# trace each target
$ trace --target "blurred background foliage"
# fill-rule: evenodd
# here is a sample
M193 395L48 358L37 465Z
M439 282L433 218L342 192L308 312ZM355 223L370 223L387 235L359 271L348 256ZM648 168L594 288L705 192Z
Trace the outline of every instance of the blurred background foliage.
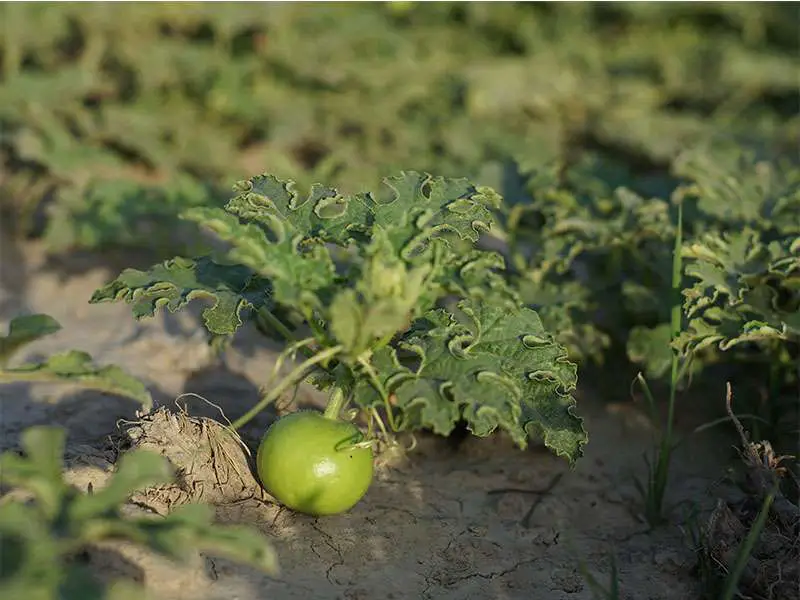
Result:
M2 86L0 90L0 148L3 164L0 195L5 222L19 235L43 235L52 250L159 242L167 254L178 237L175 215L188 206L221 202L235 180L265 171L306 184L320 180L352 192L374 186L381 176L406 168L469 178L498 187L512 203L526 193L509 175L508 162L528 168L583 163L581 178L629 185L650 193L669 194L671 161L687 146L712 140L745 144L764 157L794 152L800 131L797 107L799 10L791 3L109 3L5 3L2 7Z

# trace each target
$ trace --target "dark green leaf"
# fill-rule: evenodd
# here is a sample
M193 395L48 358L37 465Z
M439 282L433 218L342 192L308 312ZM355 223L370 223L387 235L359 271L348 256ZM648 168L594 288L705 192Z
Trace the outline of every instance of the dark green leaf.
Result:
M0 587L0 598L22 598L34 600L53 600L63 576L58 538L51 535L36 508L15 502L5 502L0 507Z
M427 427L440 434L448 434L459 419L464 418L475 435L486 436L499 427L505 430L520 447L527 447L529 435L539 434L550 449L573 462L581 456L587 438L580 418L574 414L575 402L571 395L576 383L576 366L567 359L565 350L544 329L536 313L528 308L515 309L494 305L474 305L464 301L458 306L464 317L459 322L455 315L443 310L432 311L416 324L399 345L402 350L414 356L419 366L403 366L396 350L386 349L376 354L374 364L387 391L394 395L404 428ZM363 381L356 386L356 400L363 405L376 404L379 400L369 382Z
M0 455L0 471L5 485L23 487L34 494L45 517L53 520L58 513L60 504L68 492L62 480L62 458L65 445L66 434L63 429L55 427L36 426L27 429L22 433L21 443L25 456L20 456L10 450Z
M179 310L194 299L209 299L214 304L203 311L204 323L210 332L221 335L232 335L242 324L241 312L247 307L257 309L267 305L269 300L269 289L266 282L254 274L252 270L242 266L219 264L207 257L197 259L175 258L154 267L146 272L133 269L124 270L117 278L94 293L90 302L95 303L123 300L133 305L134 315L137 319L154 316L159 307L165 306L171 313Z
M123 455L117 463L117 470L106 486L90 495L85 495L74 501L70 508L69 518L77 520L84 520L94 517L100 517L111 513L127 501L133 492L171 481L172 477L172 470L167 459L157 454L146 451L132 451Z

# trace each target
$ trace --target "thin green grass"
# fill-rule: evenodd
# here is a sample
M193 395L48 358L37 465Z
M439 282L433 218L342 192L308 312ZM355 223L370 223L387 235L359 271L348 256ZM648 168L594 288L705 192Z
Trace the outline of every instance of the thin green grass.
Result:
M747 535L739 547L732 567L725 578L723 590L719 600L732 600L736 597L740 597L738 588L740 580L750 557L766 524L769 513L777 491L777 486L765 497L758 515Z
M636 479L635 484L643 500L644 515L650 526L654 527L664 522L664 500L668 484L672 457L676 444L673 433L675 409L675 402L679 383L685 374L687 363L682 368L678 349L672 348L669 400L666 423L655 451L655 462L646 456L647 476L646 482ZM673 255L671 288L672 294L670 325L670 341L674 341L681 332L682 322L682 279L683 269L681 251L683 243L683 217L682 202L678 201L677 206L678 213ZM655 399L642 373L636 377L643 390L653 423L658 421Z
M610 567L609 584L607 588L601 584L593 574L591 574L584 563L580 563L579 570L590 589L594 598L598 600L619 600L621 597L621 591L619 581L619 574L615 554L610 554Z
M713 544L699 520L699 514L693 514L687 519L688 531L694 551L697 557L696 575L702 584L702 597L711 600L731 600L742 597L739 588L740 582L746 566L763 531L772 505L775 498L775 489L764 498L760 510L747 535L738 548L731 569L722 577L720 563L712 557L709 551Z

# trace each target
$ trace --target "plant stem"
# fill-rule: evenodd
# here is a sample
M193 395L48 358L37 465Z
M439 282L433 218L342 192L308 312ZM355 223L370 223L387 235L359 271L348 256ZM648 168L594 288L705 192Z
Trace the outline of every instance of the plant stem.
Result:
M377 374L372 366L369 362L362 358L359 361L367 374L376 390L382 398L387 413L387 417L390 426L393 432L397 432L397 427L394 418L391 404L388 395Z
M299 365L288 375L282 379L278 385L273 388L255 405L247 412L238 419L232 423L232 428L238 430L256 416L260 411L273 402L287 389L301 380L309 369L331 358L340 352L343 347L340 344L322 351L318 353Z
M681 254L683 233L682 226L682 200L678 205L678 215L675 242L673 253L672 286L672 299L670 329L670 341L674 342L681 332L682 320L682 304L681 300L682 278L682 258ZM666 435L665 437L668 443L672 438L675 400L679 377L679 358L678 349L672 348L671 376Z
M685 373L680 364L680 351L673 344L681 332L682 320L681 286L682 280L682 258L681 254L683 234L682 223L682 203L679 201L675 241L673 252L671 291L670 344L672 354L668 412L666 426L660 434L660 439L656 449L655 465L648 462L648 476L646 489L642 488L645 498L645 515L650 525L654 526L663 520L663 503L668 481L672 455L674 449L673 434L675 403L678 385ZM654 400L645 379L639 374L638 379L641 383L653 415L655 417Z
M260 317L270 325L283 337L285 341L297 341L297 337L289 330L287 326L270 311L263 307L258 310L258 316ZM313 356L313 352L308 348L305 347L300 350L307 358L311 358Z
M332 394L328 404L327 405L323 415L326 418L333 420L338 420L346 401L345 395L341 389L337 387Z
M668 481L673 448L674 409L678 383L681 377L679 351L672 346L671 374L667 420L665 429L660 441L651 492L655 496L650 499L653 504L649 518L651 525L662 518L663 501ZM670 343L672 344L680 334L682 321L681 285L682 281L682 202L679 202L675 242L673 251L672 278L671 284L672 298L670 326Z

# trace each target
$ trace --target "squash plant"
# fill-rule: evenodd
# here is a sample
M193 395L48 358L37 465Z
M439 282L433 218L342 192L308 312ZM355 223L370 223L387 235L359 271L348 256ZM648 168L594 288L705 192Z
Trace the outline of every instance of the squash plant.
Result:
M502 429L522 449L537 435L551 451L575 464L588 440L573 397L578 369L533 309L524 306L503 275L504 257L478 246L482 233L490 230L502 198L490 188L477 187L464 179L439 178L411 171L384 179L380 192L347 195L319 184L302 194L293 183L265 174L237 184L226 206L188 209L182 216L210 231L229 246L224 253L191 258L177 257L144 271L128 269L92 295L92 303L123 300L131 304L136 318L153 316L160 306L176 312L196 297L212 301L202 314L204 326L216 339L232 336L245 320L255 319L261 330L287 344L279 363L302 355L302 362L278 382L272 381L261 401L233 425L238 429L287 390L306 379L331 395L324 417L341 422L354 412L365 416L370 426L365 436L353 426L316 461L308 459L286 476L311 477L306 496L298 501L281 494L275 481L266 488L285 504L312 514L330 513L317 501L328 489L351 476L361 482L372 472L350 473L348 464L363 464L358 459L333 461L334 453L372 452L374 424L388 441L394 432L425 429L446 436L461 422L477 437ZM259 457L262 483L269 465L304 456L329 433L329 428L300 427L301 419L295 432L284 430L278 450L267 432ZM329 506L345 511L352 502L332 502Z

